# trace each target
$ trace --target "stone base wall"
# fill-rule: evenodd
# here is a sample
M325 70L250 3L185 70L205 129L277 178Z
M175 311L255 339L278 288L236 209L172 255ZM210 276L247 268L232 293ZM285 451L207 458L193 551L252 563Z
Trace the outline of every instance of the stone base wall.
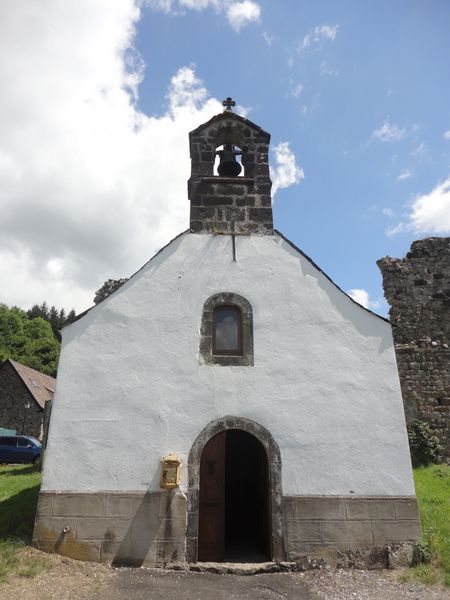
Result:
M186 560L186 525L187 505L185 496L179 492L130 493L126 492L70 493L41 492L39 499L34 534L34 545L42 550L62 554L76 559L107 562L115 564L139 566L161 566L167 563ZM327 548L338 548L342 550L355 550L417 541L422 535L415 497L361 497L287 496L283 498L285 559L294 561L307 553L311 554Z
M354 550L359 548L378 547L405 542L415 542L421 538L421 527L417 504L415 497L392 497L286 496L283 504L285 524L286 560L295 560L307 552L311 553L324 548L338 548L342 550Z
M107 562L137 566L143 565L154 566L167 562L184 560L185 552L186 508L186 500L184 495L178 492L135 493L112 493L108 492L88 493L67 493L41 492L38 503L33 539L35 546L44 551L62 554L76 559Z

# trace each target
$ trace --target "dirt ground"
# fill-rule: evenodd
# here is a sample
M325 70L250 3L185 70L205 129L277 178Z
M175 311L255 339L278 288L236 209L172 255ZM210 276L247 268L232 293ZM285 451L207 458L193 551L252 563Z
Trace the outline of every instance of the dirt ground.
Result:
M436 600L450 600L450 591L435 586L429 587L414 583L401 583L399 579L400 571L310 571L306 573L279 573L248 576L238 575L221 575L142 568L138 569L114 568L108 565L76 561L55 555L47 555L29 547L26 551L42 568L41 573L31 578L12 576L7 583L0 584L0 600L33 598L33 600L130 600L220 600L224 599L261 600Z

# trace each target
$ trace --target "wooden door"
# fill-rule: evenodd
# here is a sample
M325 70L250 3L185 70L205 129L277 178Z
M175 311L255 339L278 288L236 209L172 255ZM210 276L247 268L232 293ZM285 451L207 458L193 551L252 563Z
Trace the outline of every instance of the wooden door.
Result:
M226 432L224 431L214 436L204 447L201 458L200 473L199 521L198 556L198 561L223 561L225 552L225 448Z

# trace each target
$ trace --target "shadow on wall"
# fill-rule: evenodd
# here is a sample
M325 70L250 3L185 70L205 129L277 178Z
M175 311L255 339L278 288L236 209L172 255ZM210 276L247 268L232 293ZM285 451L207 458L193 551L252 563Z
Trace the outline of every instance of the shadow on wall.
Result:
M102 553L104 557L110 556L114 566L141 566L145 563L152 564L160 564L170 561L184 561L186 520L186 499L177 489L172 491L148 492L142 497L135 513L121 542L115 542L115 535L113 531L106 530ZM128 499L122 499L125 503Z

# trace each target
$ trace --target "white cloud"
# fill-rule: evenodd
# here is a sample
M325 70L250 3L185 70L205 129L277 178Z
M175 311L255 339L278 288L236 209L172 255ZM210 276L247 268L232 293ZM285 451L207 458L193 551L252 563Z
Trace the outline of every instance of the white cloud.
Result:
M411 205L407 220L387 229L386 234L392 236L405 231L410 231L421 234L446 234L450 232L450 177L445 181L437 185L430 193L416 196Z
M405 169L397 178L397 181L403 181L412 177L412 173L409 169Z
M322 60L322 61L319 67L319 72L320 76L324 77L325 76L336 77L340 75L340 70L331 68L326 60Z
M145 4L154 10L166 13L167 14L183 14L183 9L190 9L200 11L212 7L218 8L221 4L221 0L144 0Z
M180 15L185 14L186 9L201 11L210 8L214 8L217 12L226 14L227 20L231 27L238 33L243 27L249 24L260 20L261 10L260 5L256 2L252 0L242 0L229 2L231 0L145 0L145 3L153 9L167 14L176 15ZM270 45L274 39L263 33L265 41Z
M228 6L226 13L228 21L231 26L235 31L239 32L242 27L248 25L249 23L259 21L261 12L260 6L251 0L244 0L239 2L234 2Z
M389 217L389 218L393 217L394 213L393 209L389 208L383 208L382 210L382 214L385 216Z
M211 6L218 8L219 4L220 4L218 0L179 0L180 5L187 8L197 10L203 10Z
M264 32L263 33L263 38L268 45L271 46L276 39L276 37L269 34L270 33Z
M274 147L274 151L276 166L272 168L271 167L272 191L273 198L279 189L285 188L298 183L305 177L303 169L296 164L296 158L294 153L290 150L288 142L281 142Z
M443 136L445 140L450 140L450 130L449 130L445 132L444 132Z
M319 25L321 26L316 26L313 30L308 33L299 44L296 50L300 52L309 47L314 43L317 43L323 40L327 40L333 42L335 40L339 26Z
M445 233L450 231L450 176L446 181L436 186L430 193L422 195L416 197L412 204L410 216L410 226L416 232Z
M380 308L380 301L374 301L370 299L369 294L365 289L352 289L347 291L347 294L354 300L366 308Z
M288 94L289 97L298 98L302 92L303 90L303 85L299 83L298 84L294 84L294 83L291 79L290 83L292 87L291 91Z
M95 290L106 278L130 275L160 247L188 225L188 203L186 197L186 181L189 175L188 131L222 110L221 102L211 98L191 68L183 68L173 77L169 91L167 112L160 117L149 117L137 110L134 101L143 72L141 62L135 57L133 67L125 67L133 53L132 47L135 25L141 14L132 0L112 3L108 0L90 0L86 2L47 3L46 10L36 11L30 4L12 3L3 8L0 24L0 129L2 133L0 141L0 279L3 283L1 301L26 307L35 302L45 301L70 309L73 304L79 311L90 304Z
M410 154L413 156L420 156L424 154L428 151L428 147L427 146L424 142L421 142L417 144L417 145L412 151Z
M30 4L17 2L4 5L0 22L0 180L0 261L1 301L26 308L42 301L82 311L91 304L95 290L107 279L129 276L175 235L189 226L186 186L190 168L188 132L223 110L221 102L211 97L192 66L181 67L173 76L168 87L166 112L159 117L149 116L137 110L135 101L144 72L142 61L133 49L134 30L141 14L134 0L89 0L59 3L52 0L41 0L46 9L37 10ZM284 167L280 162L284 155L279 153L276 170L279 187L296 183L300 177L294 159L291 165L288 150Z
M372 134L371 139L376 140L382 142L392 142L397 141L403 138L405 133L405 129L402 129L395 124L390 123L389 118L385 120L385 121L381 127L375 130Z

